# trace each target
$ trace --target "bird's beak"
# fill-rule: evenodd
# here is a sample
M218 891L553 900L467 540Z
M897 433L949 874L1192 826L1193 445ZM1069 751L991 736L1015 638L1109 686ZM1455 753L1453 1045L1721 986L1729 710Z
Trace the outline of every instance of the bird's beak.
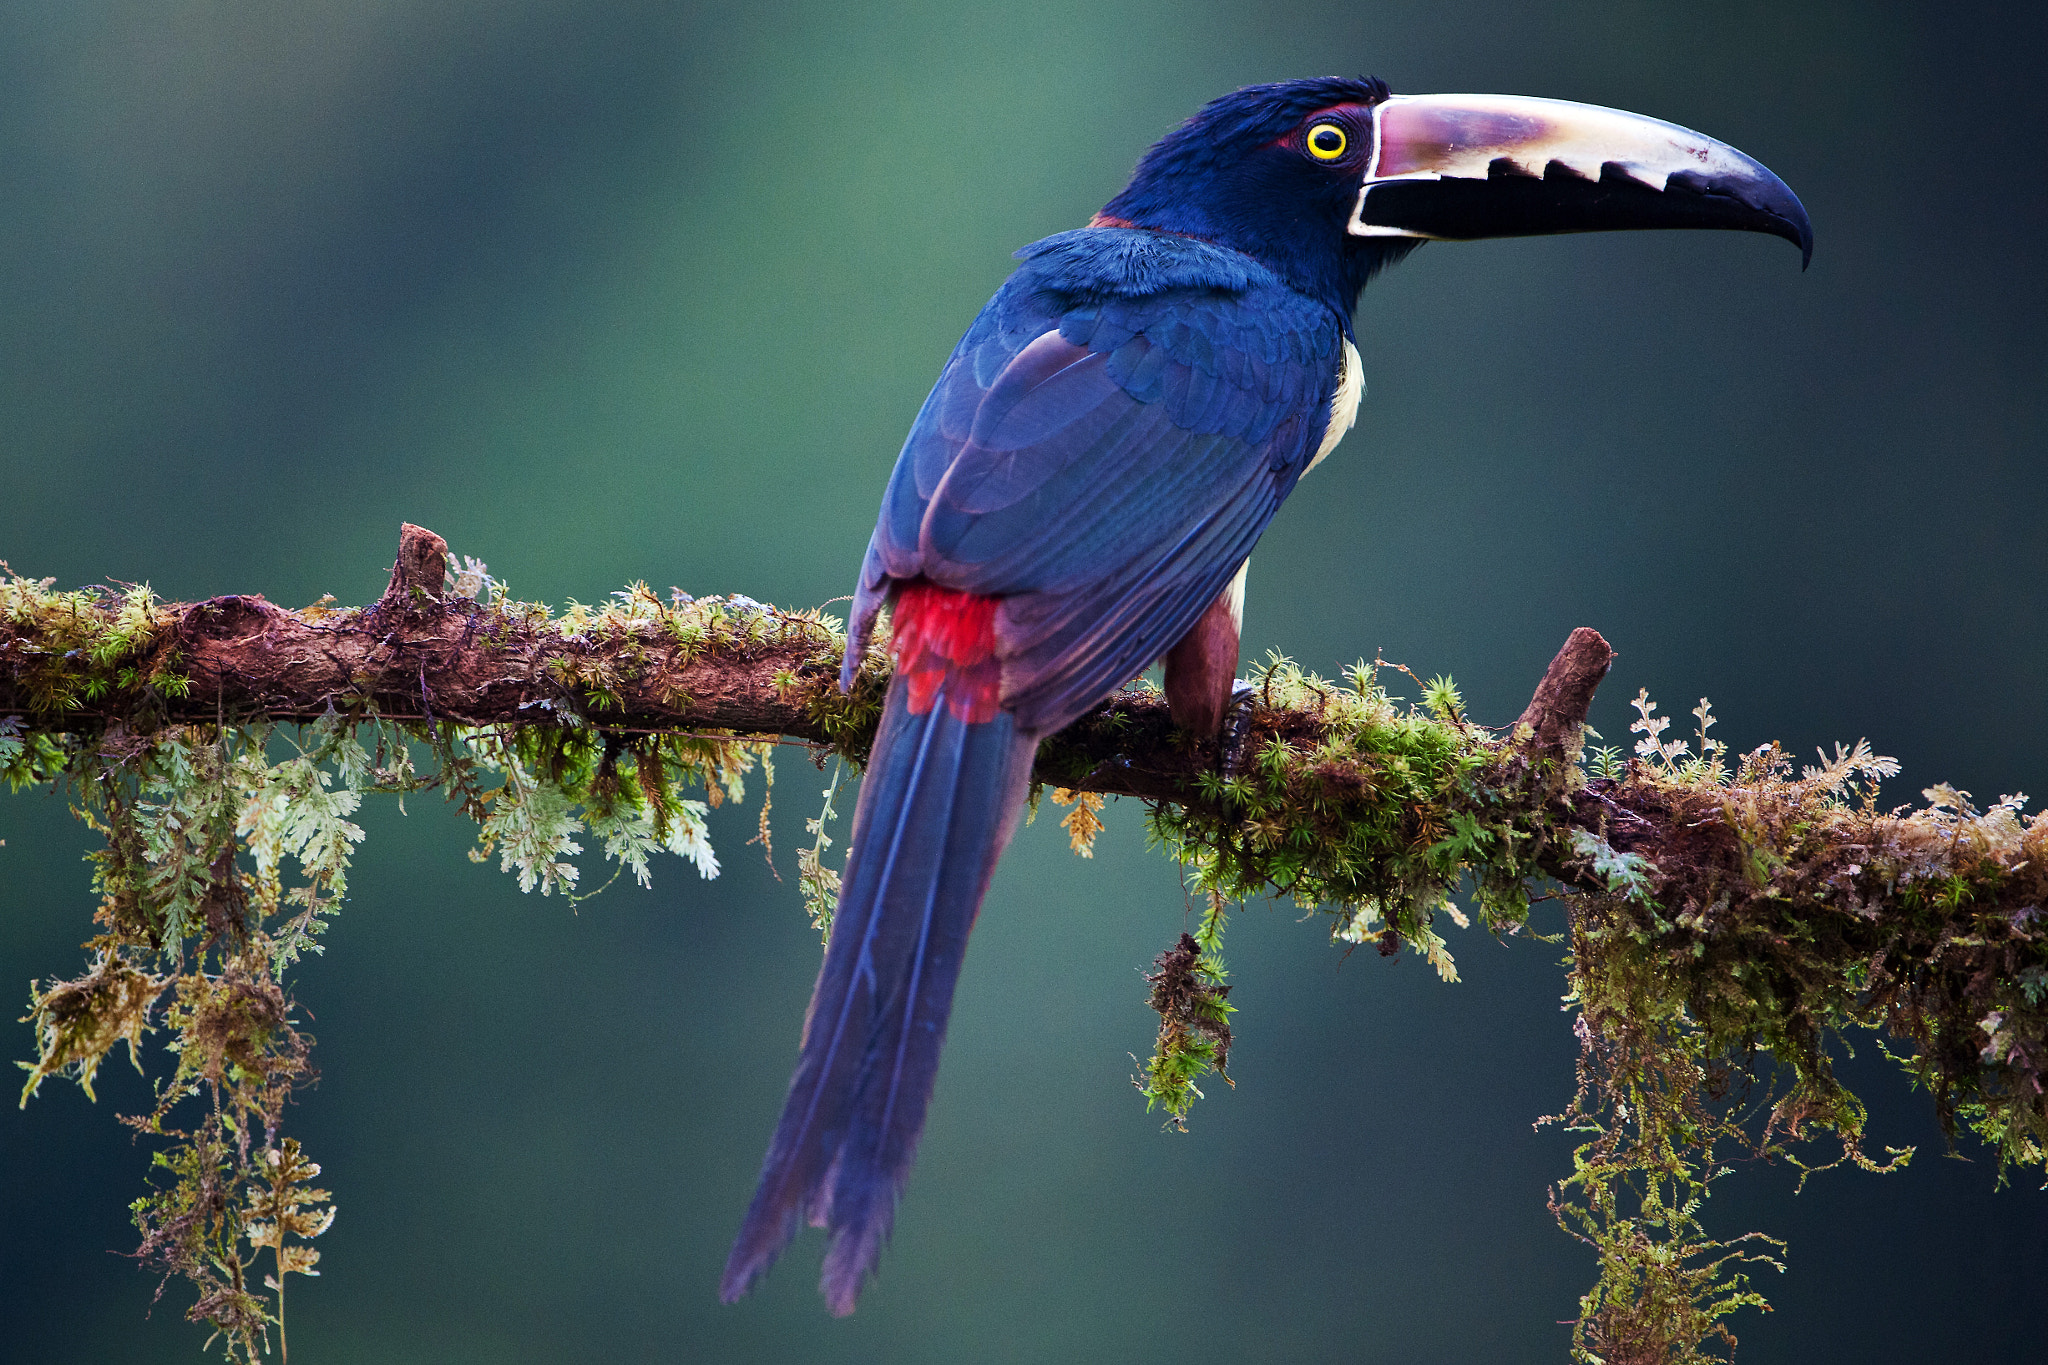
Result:
M1786 184L1759 162L1712 138L1660 120L1592 105L1521 96L1427 95L1389 97L1374 110L1374 145L1349 232L1357 235L1459 240L1586 231L1655 228L1720 228L1766 232L1795 242L1810 261L1813 234L1805 210Z

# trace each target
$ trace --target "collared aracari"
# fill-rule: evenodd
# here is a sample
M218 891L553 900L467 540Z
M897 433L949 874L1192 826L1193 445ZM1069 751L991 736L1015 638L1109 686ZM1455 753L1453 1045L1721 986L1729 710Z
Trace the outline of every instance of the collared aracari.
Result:
M1796 196L1763 165L1723 144L1669 123L1603 108L1520 96L1393 96L1380 80L1326 78L1249 87L1215 100L1148 150L1130 182L1087 227L1038 241L968 329L916 418L888 483L855 594L841 684L848 685L883 606L892 605L894 673L854 819L843 887L784 1108L721 1286L728 1302L747 1292L806 1221L829 1230L821 1286L831 1312L850 1313L887 1237L923 1124L965 945L995 865L1017 822L1038 744L1161 658L1175 722L1205 736L1216 733L1232 691L1247 557L1283 499L1352 425L1362 387L1351 318L1364 283L1423 241L1637 228L1733 228L1781 235L1811 257L1811 226Z

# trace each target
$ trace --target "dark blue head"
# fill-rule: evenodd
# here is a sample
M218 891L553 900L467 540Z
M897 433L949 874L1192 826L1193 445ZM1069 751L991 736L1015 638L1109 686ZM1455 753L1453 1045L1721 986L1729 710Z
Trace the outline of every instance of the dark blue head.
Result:
M1303 293L1324 301L1348 319L1363 285L1373 272L1421 244L1413 238L1355 236L1346 230L1359 201L1361 180L1373 147L1372 110L1390 95L1379 79L1328 77L1247 87L1216 99L1146 152L1127 187L1105 206L1099 219L1192 236L1235 248L1259 260Z
M1319 78L1248 87L1217 99L1149 150L1130 182L1096 220L1197 237L1244 252L1348 318L1367 279L1423 241L1639 228L1704 227L1765 232L1792 240L1810 256L1812 231L1795 194L1764 166L1723 143L1663 121L1593 106L1519 96L1394 96L1376 79Z

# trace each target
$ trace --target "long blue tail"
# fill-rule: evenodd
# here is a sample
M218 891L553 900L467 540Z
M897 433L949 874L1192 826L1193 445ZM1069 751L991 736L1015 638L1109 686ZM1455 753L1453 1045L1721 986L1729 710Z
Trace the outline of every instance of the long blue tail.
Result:
M801 1054L755 1195L722 1277L721 1298L730 1303L747 1292L807 1221L830 1230L820 1287L833 1314L849 1314L891 1231L897 1197L909 1173L935 1081L940 1049L967 940L993 868L1015 825L1038 737L1019 733L1007 711L979 723L958 718L941 688L928 712L913 715L901 678L891 689L854 818L848 867L823 966L806 1017Z

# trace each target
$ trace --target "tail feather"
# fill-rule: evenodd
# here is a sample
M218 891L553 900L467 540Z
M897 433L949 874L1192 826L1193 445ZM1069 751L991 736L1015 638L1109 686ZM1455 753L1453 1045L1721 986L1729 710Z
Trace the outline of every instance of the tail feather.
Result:
M721 1298L733 1302L758 1280L807 1220L831 1233L821 1285L833 1313L849 1314L890 1233L897 1197L908 1175L933 1089L941 1046L968 935L998 856L1014 828L1038 739L1019 732L1006 711L981 721L962 718L941 691L922 713L912 712L908 686L893 685L854 819L850 859L831 938L806 1019L801 1056L752 1202L721 1282Z

